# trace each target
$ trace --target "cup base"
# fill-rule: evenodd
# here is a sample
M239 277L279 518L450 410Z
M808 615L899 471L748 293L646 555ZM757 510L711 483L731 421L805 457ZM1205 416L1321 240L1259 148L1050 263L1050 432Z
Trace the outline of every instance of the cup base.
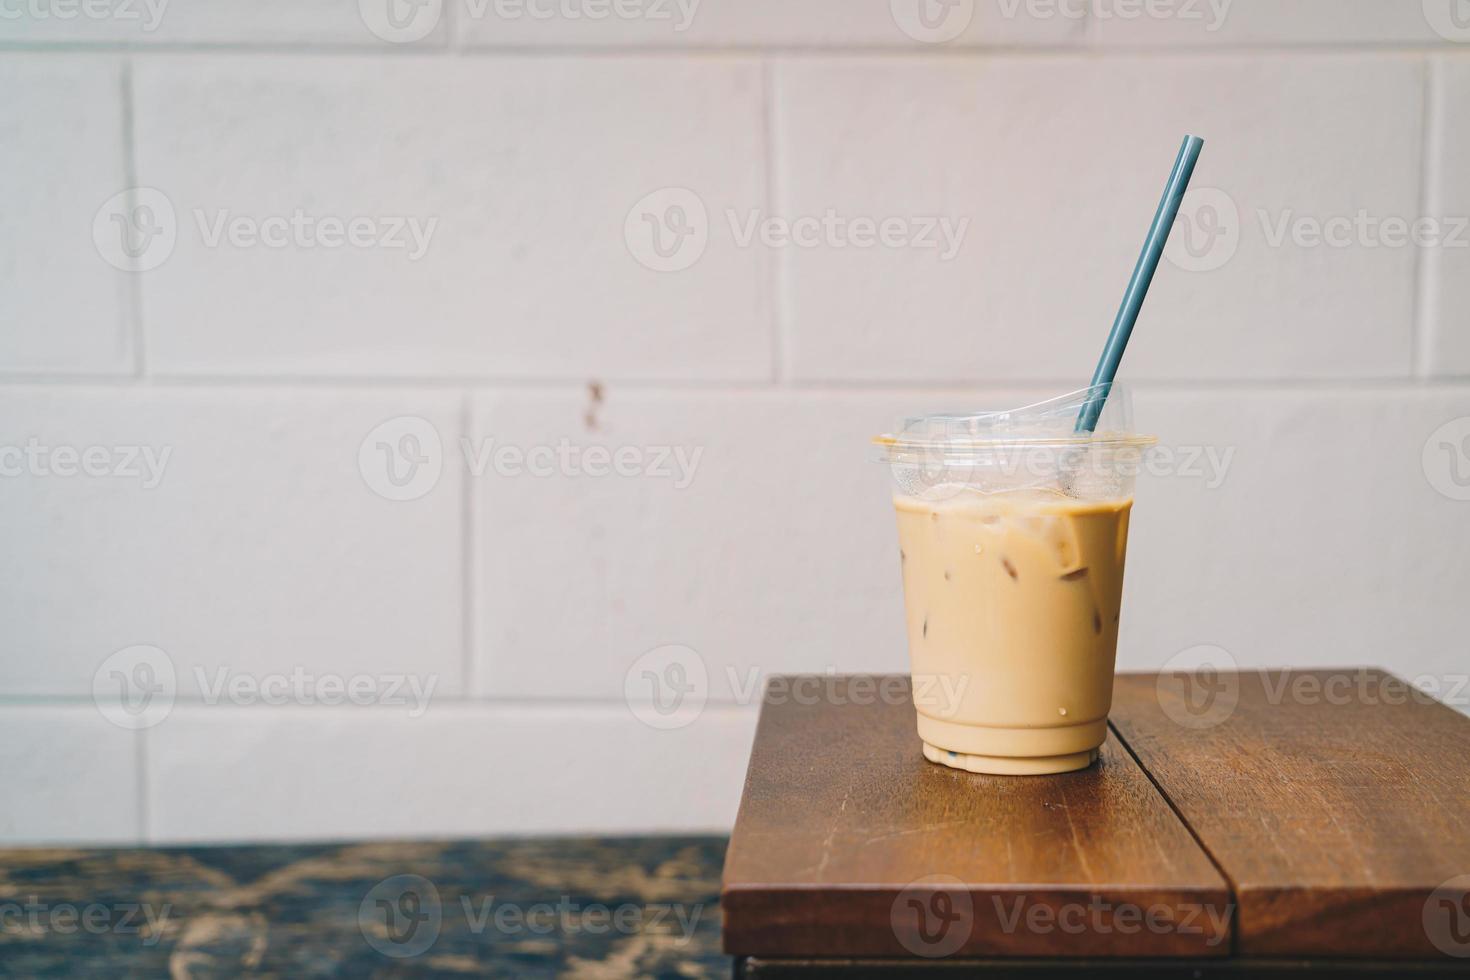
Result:
M1062 755L1035 757L1008 757L958 753L938 748L926 742L923 746L923 755L931 762L974 773L1002 775L1042 775L1062 773L1085 769L1097 760L1099 754L1097 749Z

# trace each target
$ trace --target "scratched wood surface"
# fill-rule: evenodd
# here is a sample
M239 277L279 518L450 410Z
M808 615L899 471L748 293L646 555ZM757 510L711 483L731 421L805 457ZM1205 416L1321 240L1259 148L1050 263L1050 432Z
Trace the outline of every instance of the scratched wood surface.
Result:
M1229 953L1229 898L1226 883L1129 754L1111 737L1098 765L1086 771L1050 777L1005 777L970 774L927 763L922 756L905 678L898 697L857 695L846 686L852 679L837 678L817 700L766 696L723 880L724 942L731 953L770 956L896 956L900 957L1141 955L1222 956Z
M1236 929L1239 953L1247 955L1470 957L1470 718L1421 695L1383 671L1274 671L1213 675L1119 675L1115 688L1112 723L1231 880L1239 905Z
M978 977L1002 980L1222 980L1463 980L1467 973L1456 960L1427 961L1407 960L1335 960L1212 958L1169 959L1165 958L1048 959L1044 958L938 959L932 961L859 959L826 960L810 959L769 959L750 957L736 960L736 980L899 980L917 975L958 980Z
M721 978L729 976L730 960L719 951L718 879L723 837L547 840L102 850L60 849L0 851L0 976L35 977L453 977L638 977Z

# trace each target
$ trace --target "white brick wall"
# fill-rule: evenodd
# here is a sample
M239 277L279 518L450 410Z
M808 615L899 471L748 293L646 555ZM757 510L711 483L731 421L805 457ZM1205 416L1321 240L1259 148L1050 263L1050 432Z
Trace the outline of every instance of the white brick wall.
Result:
M5 283L0 295L0 371L86 374L131 373L131 288L124 274L98 260L90 232L96 208L126 185L123 76L121 63L112 57L35 56L0 53L0 88L11 95L0 102L0 166L11 188L4 205L0 257Z
M1198 131L1210 137L1193 186L1223 190L1240 214L1234 254L1217 270L1162 276L1138 327L1148 339L1129 355L1132 379L1403 376L1411 350L1415 256L1409 249L1303 248L1270 236L1283 216L1410 215L1418 208L1424 62L1415 56L1304 55L1082 60L1074 57L792 62L777 67L777 136L786 168L778 179L780 208L793 215L937 215L972 219L967 239L947 262L937 250L811 249L784 252L794 376L801 378L995 379L1088 377L1107 321L1134 261L1179 134ZM1152 172L1138 172L1151 147Z
M70 18L61 0L0 16L0 163L10 178L0 240L0 843L230 840L720 829L733 817L762 676L798 670L903 670L901 604L885 472L869 460L867 438L906 413L1018 404L1086 381L1181 133L1208 138L1192 198L1128 355L1139 421L1178 454L1203 446L1229 465L1142 479L1135 515L1119 664L1145 670L1196 644L1222 644L1243 665L1376 664L1453 687L1466 672L1470 563L1470 248L1470 143L1456 124L1470 109L1470 28L1459 28L1447 0L1181 0L1134 18L1131 0L976 0L935 21L917 0L650 0L625 18L534 0L446 0L396 22L371 3L180 0ZM967 222L956 249L762 243L761 218L825 217ZM695 716L659 714L645 676L674 668L703 671L709 700Z
M141 281L151 363L159 373L559 377L760 379L769 376L769 314L762 255L717 235L689 275L670 276L639 266L622 242L623 218L640 198L670 184L692 188L714 206L749 209L763 203L762 82L754 61L705 58L687 63L631 59L208 57L157 58L135 68L138 179L169 196L180 226L172 256ZM306 216L340 215L382 220L381 235L393 235L389 218L416 219L426 246L403 234L405 248L240 247L212 237L221 220L292 216L299 210Z

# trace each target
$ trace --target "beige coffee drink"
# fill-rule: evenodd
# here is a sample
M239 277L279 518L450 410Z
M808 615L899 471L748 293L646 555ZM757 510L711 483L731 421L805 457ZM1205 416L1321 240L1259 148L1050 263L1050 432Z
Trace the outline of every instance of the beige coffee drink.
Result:
M1141 449L1152 441L1120 430L1076 436L1069 429L1081 393L1014 412L912 419L900 434L879 440L893 469L907 632L919 736L929 760L973 772L1005 774L1056 774L1089 766L1105 738L1111 699L1134 473ZM1127 397L1113 390L1113 424L1128 413Z
M990 494L968 491L935 501L896 496L910 658L914 675L968 677L966 684L951 686L955 699L917 697L918 727L928 759L979 772L1046 773L1086 767L1104 738L1111 697L1130 500L1097 502L1076 500L1054 491L1023 490Z

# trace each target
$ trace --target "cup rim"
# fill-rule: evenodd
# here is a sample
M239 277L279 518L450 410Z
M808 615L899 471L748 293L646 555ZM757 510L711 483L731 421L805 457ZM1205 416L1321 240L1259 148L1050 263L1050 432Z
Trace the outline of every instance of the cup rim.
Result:
M1019 450L1042 448L1095 448L1114 451L1129 448L1143 449L1158 444L1157 436L1134 433L1080 433L1062 436L1020 436L979 439L928 439L883 433L872 438L872 444L879 449L879 461L897 462L923 460L931 463L938 458L971 458L979 456L991 456Z

